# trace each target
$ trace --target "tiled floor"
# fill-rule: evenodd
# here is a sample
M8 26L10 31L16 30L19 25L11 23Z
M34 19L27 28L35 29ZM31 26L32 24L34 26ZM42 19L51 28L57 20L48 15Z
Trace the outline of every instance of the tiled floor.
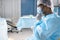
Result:
M23 29L22 32L16 33L17 32L12 33L8 33L9 37L8 35L9 39L7 40L24 40L28 37L30 37L33 33L31 29Z

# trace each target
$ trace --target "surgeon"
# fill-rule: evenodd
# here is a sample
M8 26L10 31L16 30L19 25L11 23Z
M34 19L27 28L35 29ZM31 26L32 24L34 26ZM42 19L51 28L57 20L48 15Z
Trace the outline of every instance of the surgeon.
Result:
M51 8L46 5L42 4L39 4L39 7L42 7L42 16L40 20L35 26L33 34L33 36L29 39L27 40L60 40L60 30L59 32L60 28L60 17L56 17L58 16L53 12L52 12ZM44 5L43 7L41 6Z
M43 29L45 29L46 25L45 24L47 23L44 23L45 19L46 16L50 14L52 14L51 8L50 8L43 4L39 4L38 7L41 7L42 15L38 23L36 23L36 25L34 29L34 34L36 38L36 40L40 40L40 38L42 31L43 31L41 26L40 25L43 24L42 26L44 26ZM46 11L46 9L47 9L47 10ZM47 28L46 27L46 29L47 29Z

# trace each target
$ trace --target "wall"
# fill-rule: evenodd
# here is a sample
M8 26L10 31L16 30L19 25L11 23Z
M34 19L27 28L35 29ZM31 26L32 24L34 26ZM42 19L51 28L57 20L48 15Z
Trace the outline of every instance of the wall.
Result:
M0 17L2 14L2 2L1 1L3 0L0 0Z
M60 5L60 0L58 1L59 3Z
M53 4L56 5L58 5L58 1L57 3L58 0L53 0Z
M37 9L36 11L37 7L36 2L38 1L34 0L21 0L21 16L31 15L36 16L37 12L36 13Z
M21 8L20 4L21 6L21 1L19 0L4 0L0 1L1 3L2 1L1 9L0 10L2 10L0 13L1 15L0 16L4 17L5 18L9 18L13 20L15 22L19 19L21 12Z

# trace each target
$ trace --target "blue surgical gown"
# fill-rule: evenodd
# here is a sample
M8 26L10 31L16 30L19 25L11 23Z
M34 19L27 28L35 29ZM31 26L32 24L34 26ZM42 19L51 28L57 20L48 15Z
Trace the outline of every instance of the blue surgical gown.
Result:
M42 17L42 18L39 22L35 24L35 27L33 31L33 36L27 40L60 40L60 17L58 17L54 14L49 14L51 15L48 15L44 17ZM40 30L38 29L40 26L41 29Z

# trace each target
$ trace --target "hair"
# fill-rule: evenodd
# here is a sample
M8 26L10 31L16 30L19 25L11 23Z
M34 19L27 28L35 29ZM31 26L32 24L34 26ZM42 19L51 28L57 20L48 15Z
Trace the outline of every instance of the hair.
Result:
M41 7L42 5L42 9L43 13L45 16L49 14L52 14L52 12L51 8L46 6L47 5L41 4L39 4L38 7Z
M43 6L45 5L43 4L39 4L38 7Z
M41 7L43 10L44 4L39 4L38 7Z
M45 16L49 14L52 14L52 11L50 7L44 6L43 11L43 13Z

